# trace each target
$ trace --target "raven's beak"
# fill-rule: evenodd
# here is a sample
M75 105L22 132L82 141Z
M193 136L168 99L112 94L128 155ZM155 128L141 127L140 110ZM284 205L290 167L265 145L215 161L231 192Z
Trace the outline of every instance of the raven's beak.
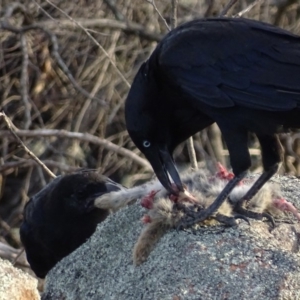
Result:
M155 173L161 183L170 193L174 194L178 194L179 191L184 191L183 185L180 178L179 174L175 165L173 159L168 150L164 149L159 149L153 156L153 154L148 155L147 157L154 170ZM177 188L177 190L172 184L170 180L169 175L174 182Z

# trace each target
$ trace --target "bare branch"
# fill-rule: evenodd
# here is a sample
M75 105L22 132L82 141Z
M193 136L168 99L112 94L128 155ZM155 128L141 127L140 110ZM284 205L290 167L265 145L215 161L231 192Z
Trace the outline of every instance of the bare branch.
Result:
M62 10L57 6L55 4L48 0L45 1L54 7L67 17L67 18L73 22L84 31L89 38L97 45L109 60L111 64L114 68L123 81L127 86L129 88L130 88L130 84L129 83L120 70L116 65L115 62L114 62L106 51L100 44L89 32L89 31L80 24L75 20L68 15L67 13Z
M110 9L113 13L116 19L120 21L126 21L126 19L123 14L119 11L114 0L104 0L104 1L106 4Z
M21 41L22 57L23 55L22 61L21 78L20 82L21 90L21 97L24 104L25 114L25 121L24 128L27 129L30 127L31 123L31 114L30 109L31 111L31 106L29 101L28 90L28 64L29 60L28 56L27 41L25 33L21 33Z
M279 25L280 22L282 17L288 8L290 6L296 3L297 3L298 0L286 0L284 1L279 1L279 3L277 5L277 13L275 14L274 25Z
M212 12L214 5L214 1L216 0L209 0L209 2L206 10L204 14L204 16L205 18L210 16Z
M171 8L172 6L171 16L170 21L171 19L171 29L172 29L176 28L177 24L177 12L178 4L178 0L172 0L172 4Z
M225 6L219 15L219 17L221 17L226 16L226 15L228 12L232 7L233 6L235 5L238 0L230 0Z
M155 0L146 0L147 2L151 4L161 19L164 23L168 30L169 32L171 29L168 24L167 22L158 9L155 3Z
M223 165L225 165L225 159L222 150L223 150L222 139L221 131L220 130L216 123L215 123L206 129L209 136L209 140L212 147L214 153L214 157L215 157L217 162L219 162Z
M6 170L8 174L9 173L13 172L15 169L28 167L32 167L38 165L39 165L36 161L28 159L19 159L21 160L10 162L6 162L2 165L0 165L0 173L4 173ZM44 160L42 161L47 167L57 168L64 172L71 172L76 171L79 167L75 167L51 160Z
M39 26L46 28L50 30L56 30L59 28L63 29L64 28L71 29L73 30L77 28L85 27L102 28L106 28L116 30L121 30L127 33L136 35L140 37L151 41L155 41L159 42L162 39L163 35L153 32L149 31L144 27L140 24L130 21L123 22L121 21L109 19L91 19L79 18L74 20L74 22L70 20L51 20L43 21L36 23ZM77 26L76 23L80 25L81 26Z
M4 15L4 18L7 22L7 19L11 17L12 16L14 12L18 12L19 11L23 13L24 15L27 14L27 10L26 10L25 6L20 3L16 2L12 2L14 3L11 3L9 7L7 7L7 8Z
M248 12L255 6L261 2L263 0L257 0L255 1L243 10L233 16L234 17L240 17L244 15L244 14Z
M198 169L198 167L196 155L194 147L193 137L190 137L187 141L187 147L190 160L191 163L191 167L194 169Z
M0 256L1 258L6 259L12 262L14 263L12 264L16 264L16 260L23 254L24 250L22 249L16 249L8 245L1 242L0 243ZM18 264L23 266L26 267L30 267L27 261L26 260L25 256L22 256L22 258L19 262L18 260Z
M12 124L12 121L8 118L4 112L2 112L1 114L0 112L0 117L4 117L3 118L10 132L20 144L27 154L35 160L44 170L50 177L54 178L57 176L51 172L44 163L42 163L36 155L27 148L27 147L22 141L19 137L17 133L13 128L11 124Z
M21 255L25 253L25 248L23 247L17 255L13 261L12 264L14 267L18 262L18 261L21 256Z
M9 23L8 18L17 9L21 10L25 15L26 11L24 6L18 3L9 7L6 11L5 16L3 20L0 24L0 28L18 34L23 34L28 31L33 30L40 30L44 32L48 37L51 41L52 45L51 53L55 58L58 64L73 85L75 89L89 99L92 98L90 94L78 84L65 63L61 57L58 50L58 42L56 37L53 33L46 29L40 26L36 25L30 25L19 28L13 26ZM106 106L106 102L96 97L93 98L98 101L100 105Z
M38 130L18 130L14 133L19 137L52 137L54 136L58 138L64 138L77 139L84 142L89 142L98 145L102 146L108 150L113 151L132 160L141 166L147 171L153 171L148 161L142 158L133 152L129 150L115 144L107 140L99 138L88 133L71 132L64 130L59 130L42 129ZM0 130L0 136L5 137L5 136L9 137L12 133L10 131Z

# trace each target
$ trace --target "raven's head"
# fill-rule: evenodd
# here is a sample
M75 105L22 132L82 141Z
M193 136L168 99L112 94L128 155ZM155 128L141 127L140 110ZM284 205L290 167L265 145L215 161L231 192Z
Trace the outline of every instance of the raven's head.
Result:
M170 192L177 195L179 191L183 191L183 186L172 156L173 151L169 149L167 143L162 142L157 139L151 135L148 136L142 132L130 131L132 130L128 129L129 134L135 144L145 156L151 164L154 171L157 177L163 186ZM174 183L175 183L176 187L170 181L169 174Z
M165 101L161 101L163 93L158 87L156 83L148 69L147 63L144 63L137 74L128 95L125 105L125 111L126 127L131 138L135 144L145 156L151 164L156 175L163 186L170 192L177 195L179 191L183 191L183 186L178 172L174 163L172 155L174 148L178 145L177 138L170 121L171 115L170 108ZM170 181L169 175L174 182L176 187Z

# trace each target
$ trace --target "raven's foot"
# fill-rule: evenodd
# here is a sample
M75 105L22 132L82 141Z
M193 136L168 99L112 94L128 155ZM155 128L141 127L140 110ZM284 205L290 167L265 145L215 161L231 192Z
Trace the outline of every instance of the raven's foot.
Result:
M244 200L240 200L234 208L234 212L236 212L240 215L250 218L258 220L263 220L261 219L266 218L271 224L274 229L276 225L274 219L270 214L266 213L260 213L248 210L243 207L243 202L245 202Z
M228 208L227 212L225 208L225 212L228 216L217 211L218 212L213 211L210 205L207 209L202 205L197 204L189 205L188 206L182 203L177 202L175 207L179 210L183 211L184 217L180 221L177 227L177 230L190 227L194 225L202 223L203 225L210 224L212 219L214 219L229 226L234 226L238 223L234 220L238 218L243 218L239 214L237 218L230 216L232 211L231 205ZM221 208L220 209L222 212Z
M186 215L190 217L195 217L196 213L203 210L204 208L204 206L197 204L193 204L181 202L177 202L175 203L174 204L174 208L175 208L184 212L185 214Z
M226 225L231 227L239 225L238 224L236 221L236 219L241 219L245 220L248 224L249 226L250 224L248 218L243 215L237 214L233 216L229 216L223 215L218 213L214 218L221 223L225 224Z
M203 209L203 207L194 205L188 207L180 204L176 204L176 208L184 212L185 217L181 219L177 226L177 230L180 230L184 228L190 227L196 224L210 225L215 224L212 220L215 220L226 225L231 227L239 224L235 221L238 219L242 219L246 221L250 225L249 221L245 215L239 214L235 214L234 216L230 216L219 213L214 214L207 216L207 209Z

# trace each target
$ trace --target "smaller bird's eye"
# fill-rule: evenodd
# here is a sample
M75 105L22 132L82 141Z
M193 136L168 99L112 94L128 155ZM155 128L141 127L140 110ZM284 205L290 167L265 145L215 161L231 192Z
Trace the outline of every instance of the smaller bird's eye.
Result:
M147 148L150 147L151 143L147 140L144 140L143 143L143 147Z

